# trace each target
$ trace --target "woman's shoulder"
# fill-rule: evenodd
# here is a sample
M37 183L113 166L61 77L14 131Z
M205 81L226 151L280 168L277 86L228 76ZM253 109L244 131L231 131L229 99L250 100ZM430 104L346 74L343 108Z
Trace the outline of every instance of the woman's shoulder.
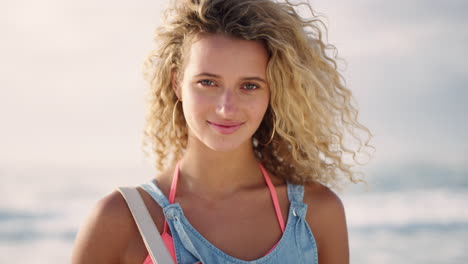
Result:
M136 263L132 260L138 259L138 261L146 255L145 247L131 213L125 200L119 191L115 190L98 200L83 225L80 229L76 238L72 258L74 263ZM151 197L140 188L137 188L152 217L158 228L162 227L161 215L162 211L151 201Z
M92 212L95 216L95 220L97 220L97 224L103 223L112 225L112 227L125 231L128 227L129 220L133 220L131 213L125 200L121 194L118 190L115 190L98 200Z
M129 211L125 200L118 190L115 190L98 200L93 211L99 219L106 221L112 219L117 220L115 219L118 215L120 220L115 221L115 224L119 224L120 221L125 222L122 220L132 216Z
M325 185L318 183L304 184L304 201L307 205L307 211L306 218L307 222L311 228L315 238L319 252L320 260L327 262L334 259L345 261L348 257L348 242L347 227L344 207L340 198L335 192ZM340 261L338 263L346 263Z
M345 220L345 216L344 207L342 202L339 196L332 190L328 187L320 183L309 183L304 186L304 202L308 207L306 219L310 222L321 227L336 225L341 225Z
M338 213L344 209L343 204L340 198L333 190L326 186L322 184L317 182L309 183L304 185L304 201L309 207L313 207L316 210L320 210L321 213L334 214Z
M114 191L102 198L97 202L79 231L76 238L72 256L72 263L120 263L126 248L130 237L133 232L134 227L131 223L132 217L124 199L118 191Z

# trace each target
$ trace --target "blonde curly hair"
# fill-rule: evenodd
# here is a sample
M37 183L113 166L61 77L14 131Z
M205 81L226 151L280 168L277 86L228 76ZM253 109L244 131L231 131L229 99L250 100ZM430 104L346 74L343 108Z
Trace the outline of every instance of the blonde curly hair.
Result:
M176 79L182 78L181 74L187 54L187 47L198 33L221 34L232 37L250 40L262 40L269 54L266 77L270 87L270 102L262 123L251 139L255 154L264 167L276 176L297 184L305 184L309 182L318 182L331 187L340 187L344 181L357 182L361 180L351 168L356 164L360 164L356 156L365 151L372 136L369 130L357 121L358 111L350 90L346 88L342 75L338 72L336 48L325 42L326 27L307 2L295 4L288 1L276 2L269 0L178 0L165 12L163 24L157 29L155 37L157 48L150 54L145 62L146 76L150 82L143 147L150 146L156 157L156 170L162 171L181 158L187 146L188 133L181 104L177 104L177 97L172 87L172 72L178 73ZM309 19L302 18L295 9L302 5L306 6L313 17ZM351 157L351 161L346 161L346 156ZM363 131L366 137L361 137ZM266 144L272 138L271 142Z

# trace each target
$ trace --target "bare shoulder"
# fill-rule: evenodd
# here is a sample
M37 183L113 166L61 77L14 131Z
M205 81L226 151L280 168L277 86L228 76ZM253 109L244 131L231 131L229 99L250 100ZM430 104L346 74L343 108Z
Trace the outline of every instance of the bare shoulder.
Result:
M126 203L124 199L118 191L114 191L99 200L80 229L76 238L72 256L72 263L120 263L124 256L123 255L135 230L133 219Z
M304 186L304 201L308 206L306 219L314 235L318 247L319 263L349 263L349 259L348 236L345 211L343 204L339 196L331 189L319 183L312 183Z
M332 190L328 187L322 184L318 183L311 183L304 186L304 201L310 208L314 210L314 214L318 214L323 217L329 218L329 217L333 218L337 217L344 216L344 207L342 202L338 195Z

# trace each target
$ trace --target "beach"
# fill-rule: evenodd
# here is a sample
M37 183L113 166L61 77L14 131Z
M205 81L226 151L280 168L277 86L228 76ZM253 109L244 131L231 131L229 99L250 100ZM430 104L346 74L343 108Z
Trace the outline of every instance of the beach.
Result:
M389 168L382 167L366 172L370 188L366 190L365 185L349 186L339 193L345 207L348 222L351 263L408 263L417 264L440 263L463 264L468 262L468 212L467 208L468 194L468 174L465 168L450 168L436 167L429 164L411 164L401 166L393 165ZM0 209L0 263L46 263L50 264L69 263L74 239L79 227L98 199L113 191L115 187L125 185L136 185L151 179L154 171L148 166L102 168L92 167L55 167L8 168L4 166L0 171L2 179ZM434 172L432 176L428 174L428 170Z

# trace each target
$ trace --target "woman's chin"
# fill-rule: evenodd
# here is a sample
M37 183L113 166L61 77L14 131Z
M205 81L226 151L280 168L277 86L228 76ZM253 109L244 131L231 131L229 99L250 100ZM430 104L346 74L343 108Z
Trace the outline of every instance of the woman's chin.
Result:
M223 138L211 139L206 138L200 141L205 145L205 146L213 151L222 152L230 152L235 151L243 147L248 144L252 144L250 139L244 140L242 140L238 138L229 138L221 139Z
M193 139L193 143L198 142L195 144L202 144L207 148L213 151L220 152L230 152L238 150L239 148L246 147L250 144L251 146L251 138L245 138L241 135L208 135L200 137L196 136Z
M239 142L208 142L204 144L209 148L214 151L221 152L229 152L237 150L241 145Z

